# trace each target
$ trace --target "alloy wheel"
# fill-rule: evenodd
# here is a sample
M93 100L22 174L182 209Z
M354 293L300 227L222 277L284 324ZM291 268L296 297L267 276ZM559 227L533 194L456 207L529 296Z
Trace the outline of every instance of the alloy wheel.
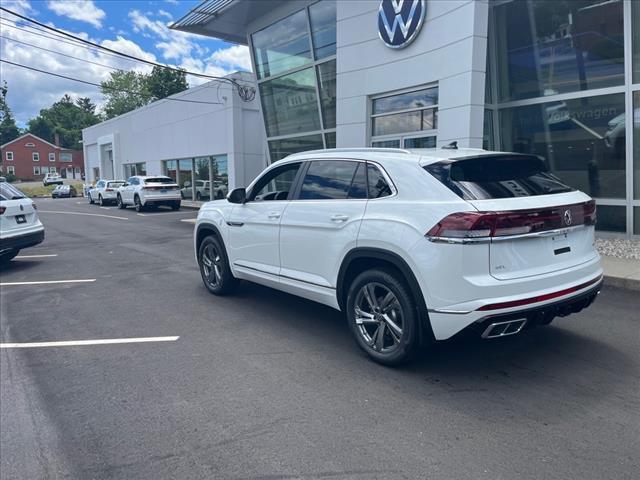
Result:
M215 245L211 243L204 248L201 259L203 271L209 286L214 288L219 286L222 279L222 258Z
M404 328L404 317L400 303L394 293L382 283L372 282L364 285L359 291L356 297L354 306L355 310L355 320L358 332L368 347L379 353L389 353L397 349L401 342Z

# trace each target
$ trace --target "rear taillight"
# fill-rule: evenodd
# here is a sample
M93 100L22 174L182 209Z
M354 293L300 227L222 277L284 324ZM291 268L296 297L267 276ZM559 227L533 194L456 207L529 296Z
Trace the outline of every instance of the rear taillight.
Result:
M0 215L4 214L5 210L6 212L6 207L2 206L0 206Z
M451 214L444 218L428 231L426 236L432 238L473 239L522 235L583 225L594 225L596 221L596 211L595 200L584 203L539 209L499 212L461 212Z
M106 188L105 191L108 192L112 192L115 190L111 188Z

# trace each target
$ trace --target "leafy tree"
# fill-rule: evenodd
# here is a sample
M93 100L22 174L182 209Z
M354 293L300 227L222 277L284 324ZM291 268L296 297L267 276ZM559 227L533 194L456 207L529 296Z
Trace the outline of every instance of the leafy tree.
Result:
M177 71L157 66L154 66L152 72L148 75L146 79L148 91L152 96L154 100L158 100L188 89L188 84L186 78L186 74L184 70Z
M140 73L133 71L118 71L110 73L110 80L101 82L101 91L106 100L104 108L104 114L107 119L118 116L148 104L152 99L152 95L149 93L145 74Z
M6 100L6 97L8 89L6 81L0 87L0 145L4 144L11 141L20 136L21 132L17 126L14 118Z
M75 101L66 93L59 101L54 103L51 107L41 110L38 116L28 122L28 131L45 140L54 143L56 133L60 138L60 146L66 148L81 149L82 129L86 128L100 122L101 118L95 113L95 105L87 98L82 98Z

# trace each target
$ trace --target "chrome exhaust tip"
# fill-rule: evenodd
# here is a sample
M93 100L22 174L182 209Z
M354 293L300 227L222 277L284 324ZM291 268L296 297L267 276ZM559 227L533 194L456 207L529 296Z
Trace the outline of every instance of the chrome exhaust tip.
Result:
M480 338L486 339L497 338L517 334L522 330L527 322L527 319L517 319L513 320L493 323L488 326L482 334Z

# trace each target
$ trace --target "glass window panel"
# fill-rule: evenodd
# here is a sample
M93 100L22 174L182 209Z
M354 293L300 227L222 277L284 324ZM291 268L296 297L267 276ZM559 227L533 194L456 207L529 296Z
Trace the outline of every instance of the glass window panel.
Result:
M432 106L438 104L438 88L434 87L417 91L375 99L373 101L373 114L379 114L415 108Z
M634 223L633 234L636 235L640 235L640 207L634 207L633 211L634 211L633 217L634 219Z
M366 164L362 162L359 162L357 170L355 174L348 194L348 198L353 199L367 199L367 185Z
M310 20L315 56L317 60L336 54L336 5L335 0L323 0L309 7Z
M429 137L408 138L404 139L404 148L412 149L431 148L436 148L436 136L427 136Z
M551 102L543 104L502 110L499 117L503 150L535 154L546 158L550 171L568 185L581 190L594 197L611 198L625 198L625 163L624 94L615 94L558 102Z
M304 179L300 192L299 199L303 200L346 199L348 195L358 166L358 162L340 161L317 161L311 163Z
M421 130L428 130L435 129L436 127L437 114L437 110L434 109L422 110L422 126Z
M496 56L500 96L503 101L620 85L624 82L623 1L583 0L561 0L547 1L519 0L500 3L492 7L496 36Z
M325 138L326 148L336 148L336 132L329 132L325 134Z
M254 57L258 78L265 78L308 63L311 61L310 43L309 39L306 10L302 10L252 35L252 40L254 52Z
M390 140L374 141L372 143L372 147L383 148L400 148L400 140L398 139L392 139L394 140Z
M321 134L316 135L314 135L269 141L269 146L271 161L275 162L282 159L291 154L311 150L320 149L324 148Z
M297 172L300 167L301 163L294 163L281 166L270 171L258 180L248 197L250 201L285 200L287 199L296 176Z
M174 160L164 161L164 175L168 176L177 182L177 162ZM134 171L127 172L126 167L135 167L127 165L125 167L125 175L128 179L129 176L136 175Z
M227 196L228 190L228 163L226 155L214 157L212 164L213 192L214 198L221 199Z
M493 113L490 109L485 109L484 115L483 134L483 149L488 150L494 150L493 121Z
M626 207L620 206L597 205L597 215L596 230L613 232L626 233Z
M633 83L640 83L640 2L636 1L631 2L632 8L632 27L633 47L632 51L633 61Z
M633 177L634 199L640 199L640 91L633 92L633 139L634 137L633 146ZM624 128L623 124L622 128Z
M324 129L336 128L336 61L333 60L328 62L318 65L318 82L322 107Z
M375 136L420 131L422 126L422 111L416 111L414 112L409 112L378 117L373 117L372 122L372 135Z
M137 175L145 176L147 175L146 162L143 162L135 164L136 172Z
M379 198L391 195L392 191L388 183L381 172L378 167L368 164L367 167L369 198Z
M307 132L321 129L316 92L316 83L314 68L304 70L268 81L260 84L260 92L267 133L268 137Z

